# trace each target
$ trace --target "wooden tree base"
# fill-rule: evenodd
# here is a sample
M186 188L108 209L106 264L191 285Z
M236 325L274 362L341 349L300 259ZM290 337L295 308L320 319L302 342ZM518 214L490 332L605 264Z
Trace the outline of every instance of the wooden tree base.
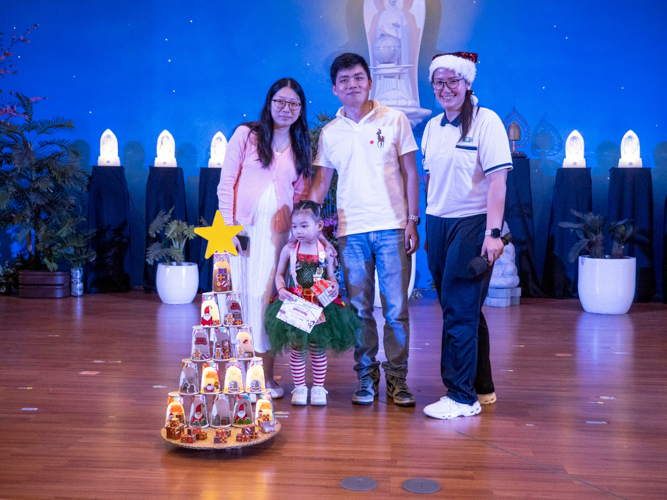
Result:
M19 298L64 298L71 296L70 285L70 272L35 271L21 270L19 273Z

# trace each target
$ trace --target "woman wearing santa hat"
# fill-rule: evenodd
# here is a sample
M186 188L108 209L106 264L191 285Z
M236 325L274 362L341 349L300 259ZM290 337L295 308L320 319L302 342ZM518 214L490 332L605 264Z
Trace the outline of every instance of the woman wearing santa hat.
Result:
M481 311L494 263L503 252L503 244L500 238L504 210L507 172L513 166L506 133L501 120L493 111L478 106L471 87L476 75L477 54L458 52L434 56L430 68L430 78L436 98L445 111L429 121L423 134L422 147L427 193L426 226L428 265L438 292L443 314L441 374L448 395L423 409L426 415L435 418L446 419L479 414L482 404L493 404L496 399L489 360L489 337L487 324ZM489 267L474 277L468 266L474 258L480 256L487 260Z

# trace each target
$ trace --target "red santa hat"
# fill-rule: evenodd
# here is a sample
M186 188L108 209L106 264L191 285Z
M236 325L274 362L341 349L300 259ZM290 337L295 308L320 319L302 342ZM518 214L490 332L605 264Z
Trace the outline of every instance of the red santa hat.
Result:
M429 80L432 81L434 72L438 69L449 69L454 71L463 78L470 84L474 81L476 74L476 65L479 54L464 52L456 52L452 53L447 53L439 54L433 57L429 70Z
M210 314L210 306L206 306L204 310L204 314Z

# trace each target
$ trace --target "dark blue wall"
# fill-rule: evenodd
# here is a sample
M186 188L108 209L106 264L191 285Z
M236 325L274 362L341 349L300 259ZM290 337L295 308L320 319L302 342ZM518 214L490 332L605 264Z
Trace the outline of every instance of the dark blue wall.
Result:
M309 101L309 118L319 111L335 112L340 104L330 90L328 67L335 56L346 50L368 55L361 0L280 0L196 2L156 1L70 1L25 0L0 6L0 29L6 36L38 22L39 28L30 34L31 43L17 47L15 60L19 74L0 80L3 90L50 98L36 106L39 117L59 115L73 119L78 129L73 136L88 153L86 164L96 163L101 133L108 127L118 135L121 161L127 169L133 211L133 284L140 283L142 267L145 185L159 132L167 128L176 139L178 164L185 169L190 219L195 223L199 168L207 165L210 141L218 129L228 136L239 122L256 119L269 85L279 77L290 76L302 83ZM667 102L663 62L667 59L667 44L663 29L667 6L662 1L607 2L565 1L427 1L427 17L419 65L419 85L422 107L432 107L433 97L427 80L429 59L436 52L458 50L478 51L480 62L474 89L481 103L505 118L514 104L533 130L544 116L563 140L576 127L586 140L586 161L594 170L594 209L606 209L608 168L616 165L621 137L629 129L635 130L641 142L644 167L655 168L656 230L662 230L664 201L667 194L667 142ZM541 272L555 171L564 157L564 152L534 160L532 183L536 217L538 267ZM419 286L425 286L429 278L424 254L420 251ZM9 253L6 235L0 242L0 254L4 261Z

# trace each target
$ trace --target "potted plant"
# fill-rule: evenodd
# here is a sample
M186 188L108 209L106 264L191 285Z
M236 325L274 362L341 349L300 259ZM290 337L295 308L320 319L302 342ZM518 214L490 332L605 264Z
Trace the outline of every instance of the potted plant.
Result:
M13 269L18 271L19 296L24 297L50 297L55 298L69 296L70 277L68 272L57 272L59 259L56 252L60 247L55 241L59 233L65 228L75 227L80 219L83 208L83 194L88 190L89 174L79 166L80 152L71 142L53 135L74 129L72 122L59 117L49 120L33 120L33 101L24 95L16 94L24 113L17 113L10 119L0 121L0 228L11 228L14 241L24 247L25 251L14 263Z
M161 210L149 227L149 237L159 239L153 243L147 248L146 260L151 265L164 258L165 263L159 263L156 275L156 285L159 297L165 304L182 304L191 303L196 295L199 283L198 267L196 263L185 262L184 252L187 241L195 238L195 226L179 220L172 220L171 216L173 208L167 213Z
M86 222L85 218L82 217L78 218L72 218L56 235L53 241L54 253L57 259L67 262L70 266L70 287L72 296L81 296L83 293L83 269L86 263L93 262L97 256L96 252L90 246L92 238L95 236L96 230L88 230L78 229L81 223Z
M584 311L600 314L626 314L634 299L636 284L636 258L624 256L625 245L634 232L634 228L628 219L606 225L606 216L589 213L584 214L571 210L572 214L579 218L582 222L559 222L560 226L575 232L579 238L569 254L569 261L574 262L578 257L578 293ZM605 255L605 234L612 240L612 255ZM588 251L588 255L578 255L584 251Z

